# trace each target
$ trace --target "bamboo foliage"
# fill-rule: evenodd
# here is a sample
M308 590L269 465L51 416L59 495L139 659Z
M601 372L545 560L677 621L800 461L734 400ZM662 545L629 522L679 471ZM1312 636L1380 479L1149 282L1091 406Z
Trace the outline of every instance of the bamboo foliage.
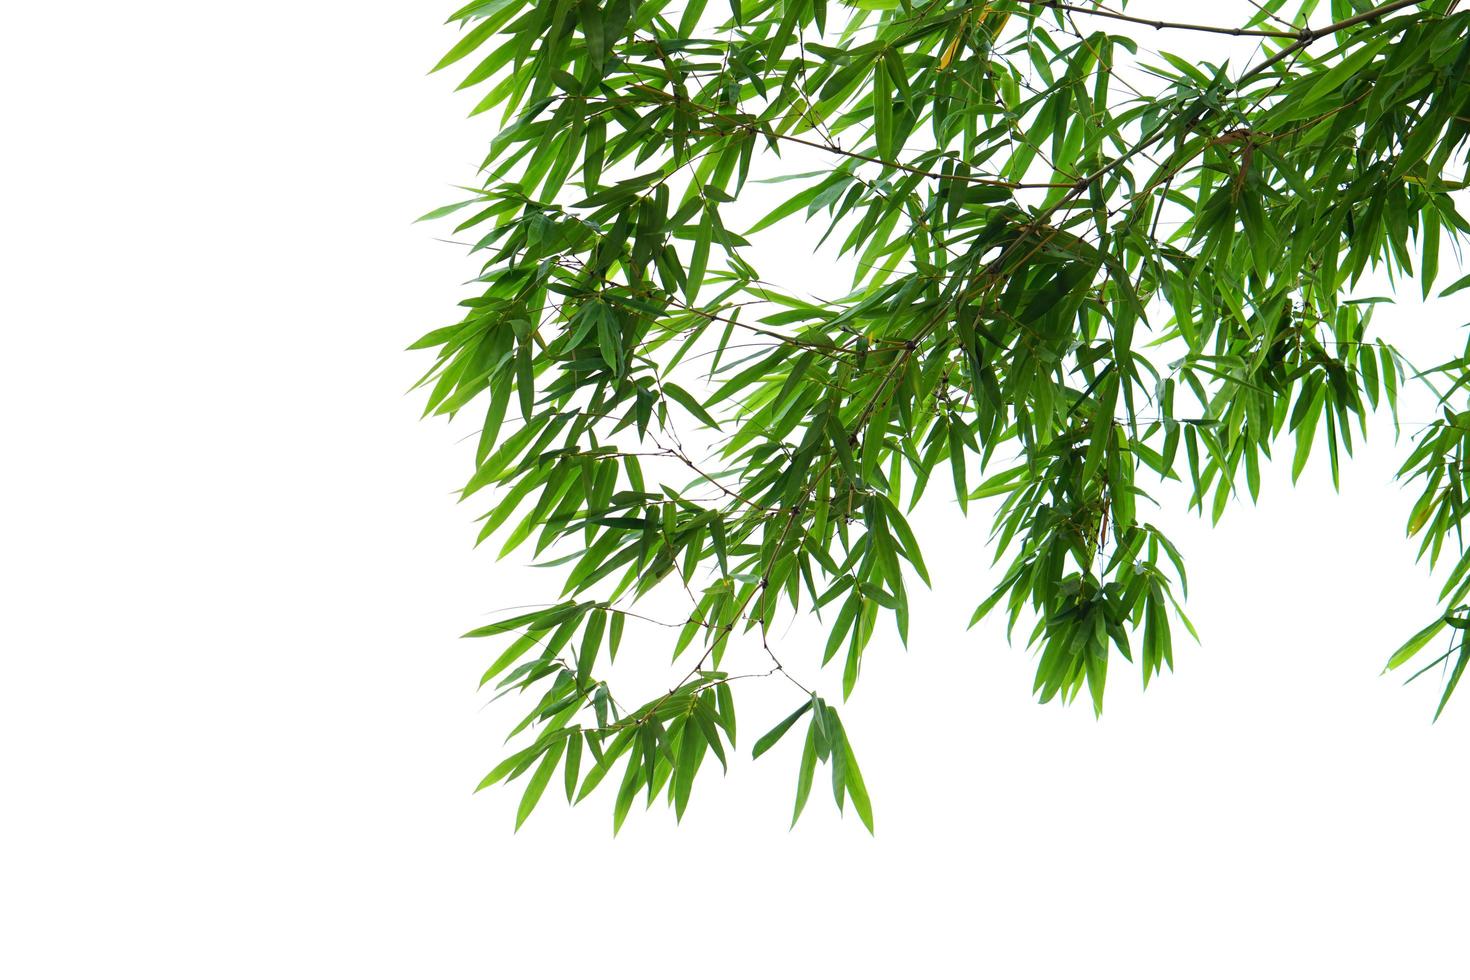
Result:
M879 623L907 637L910 587L930 577L908 514L936 486L959 505L992 497L997 571L973 615L1001 614L1036 649L1039 700L1086 698L1101 713L1109 664L1128 659L1148 679L1172 666L1187 580L1181 555L1154 521L1150 486L1181 480L1193 507L1217 520L1232 501L1258 495L1261 467L1279 450L1299 475L1313 451L1326 452L1334 479L1374 410L1393 412L1406 379L1441 380L1443 418L1419 431L1401 475L1421 492L1407 525L1433 562L1452 544L1444 614L1391 658L1395 668L1450 630L1448 698L1466 665L1470 561L1458 536L1467 508L1465 357L1417 374L1371 327L1373 305L1352 296L1370 271L1435 290L1441 246L1470 230L1457 208L1470 129L1470 12L1449 1L1261 0L1243 24L1161 22L1091 3L953 0L477 0L452 15L460 39L442 60L502 123L465 198L425 217L450 220L483 264L459 319L414 343L435 358L422 383L429 413L483 419L464 496L486 499L480 539L547 558L566 573L559 598L470 633L500 641L482 683L528 699L515 750L480 785L522 779L518 827L557 776L571 802L609 781L616 829L638 799L666 798L682 818L700 768L728 765L736 747L735 692L758 676L789 680L796 710L752 745L758 757L794 729L803 743L793 822L806 805L819 763L871 832L872 805L835 701L851 695ZM856 271L850 293L810 299L790 273L762 274L760 236L772 228L816 229L826 250ZM676 673L652 698L630 698L609 683L625 628L664 608ZM769 639L775 622L815 611L828 639L800 680ZM1168 39L1190 31L1246 39L1235 59L1203 64L1168 52ZM742 203L758 180L780 180L781 202L756 220ZM737 647L762 666L740 675L724 668ZM1139 48L1142 27L1165 51Z

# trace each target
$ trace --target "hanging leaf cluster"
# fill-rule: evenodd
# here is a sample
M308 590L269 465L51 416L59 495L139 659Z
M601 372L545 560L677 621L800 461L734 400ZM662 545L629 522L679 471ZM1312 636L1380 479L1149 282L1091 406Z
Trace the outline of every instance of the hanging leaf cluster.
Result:
M559 597L469 634L497 642L481 684L528 699L515 750L481 784L522 780L517 827L556 779L573 802L609 782L616 828L637 800L667 799L682 818L697 775L736 753L736 692L761 678L789 681L796 710L752 746L757 757L794 729L804 733L794 810L800 816L821 762L837 800L873 829L871 802L835 703L852 696L879 625L907 640L910 589L931 579L909 517L923 497L994 510L994 571L973 616L1000 615L1035 649L1039 700L1086 698L1100 713L1109 667L1130 660L1146 681L1172 666L1188 578L1151 491L1172 482L1210 519L1260 488L1261 467L1282 452L1298 477L1314 451L1327 455L1333 480L1375 411L1394 412L1408 378L1434 385L1444 416L1416 432L1402 476L1421 493L1407 521L1431 561L1453 554L1443 615L1392 657L1396 668L1449 630L1447 699L1470 659L1470 558L1458 535L1470 502L1466 356L1417 372L1370 327L1375 300L1355 295L1365 275L1435 290L1442 251L1470 230L1457 208L1470 136L1470 13L1451 0L1258 0L1240 23L1156 23L1117 5L1006 0L477 0L451 16L463 34L441 62L501 124L465 197L425 217L450 220L480 264L459 318L412 345L434 354L422 383L431 415L473 414L480 428L463 497L484 501L479 536L565 573ZM762 269L762 235L810 233L816 262L845 264L855 275L844 296L812 297L798 268ZM673 675L649 697L611 683L624 630L666 634ZM816 615L827 638L821 650L777 649L776 626ZM1218 62L1170 54L1171 37L1218 38Z

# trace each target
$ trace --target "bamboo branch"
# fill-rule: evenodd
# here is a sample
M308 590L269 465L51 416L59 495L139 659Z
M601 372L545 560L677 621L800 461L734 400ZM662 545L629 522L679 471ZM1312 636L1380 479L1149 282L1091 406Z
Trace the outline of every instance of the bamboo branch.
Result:
M1049 0L1027 0L1035 7L1101 17L1145 26L1160 30L1170 29L1236 36L1272 37L1298 40L1311 33L1306 29L1292 31L1282 30L1238 28L1170 21L1132 16L1098 7L1086 7Z

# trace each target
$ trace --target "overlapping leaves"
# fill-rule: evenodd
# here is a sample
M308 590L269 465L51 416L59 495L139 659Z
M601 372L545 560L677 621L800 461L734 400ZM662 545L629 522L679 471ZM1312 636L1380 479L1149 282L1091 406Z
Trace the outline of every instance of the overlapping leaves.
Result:
M1470 13L1446 2L1255 4L1237 60L1214 65L1138 48L1112 8L1030 2L702 0L479 0L452 16L465 33L438 67L470 66L462 84L504 120L468 198L440 210L484 262L461 318L416 343L437 356L424 380L430 413L484 412L466 497L489 490L481 534L567 570L558 601L473 632L505 641L483 681L537 700L512 734L531 738L482 783L525 777L519 825L560 771L568 800L580 800L616 771L615 827L637 800L666 796L682 817L700 767L735 750L734 690L757 677L785 676L800 693L799 708L754 746L758 756L807 716L794 814L805 806L819 761L871 831L872 806L837 710L794 675L830 662L843 699L853 692L880 621L908 637L910 584L930 577L908 516L937 477L959 505L992 499L997 580L974 616L1003 607L1011 627L1026 620L1042 701L1088 693L1098 712L1115 652L1152 677L1171 664L1185 581L1182 557L1153 521L1151 486L1182 480L1193 506L1217 519L1233 499L1259 493L1261 462L1288 443L1295 475L1324 446L1334 475L1375 408L1395 409L1405 364L1370 328L1372 304L1351 298L1360 277L1377 268L1434 289L1441 243L1468 230L1456 207L1470 125ZM1425 485L1409 525L1435 559L1464 516L1463 359L1444 366L1446 419L1419 439L1404 472ZM804 223L856 272L848 295L822 300L758 271L760 234ZM669 628L678 676L639 707L621 707L608 680L628 623ZM776 652L770 627L802 609L820 614L828 636L822 651ZM1462 556L1445 588L1446 614L1394 658L1405 662L1444 628L1463 629L1470 576ZM762 218L741 205L755 179L778 179L786 195ZM737 648L757 667L734 674L722 662ZM1449 690L1467 663L1460 645Z

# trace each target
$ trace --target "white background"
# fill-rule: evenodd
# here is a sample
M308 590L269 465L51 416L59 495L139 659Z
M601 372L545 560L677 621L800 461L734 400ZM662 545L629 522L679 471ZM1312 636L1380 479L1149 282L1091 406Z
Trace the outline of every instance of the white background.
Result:
M511 563L472 550L474 506L452 503L470 454L461 431L418 419L419 396L402 394L426 363L403 345L450 318L470 266L415 216L457 196L448 184L469 181L493 123L426 69L453 40L436 3L149 3L16 4L0 36L3 463L3 678L0 682L0 973L13 977L193 977L786 976L809 970L856 975L1043 977L1464 976L1467 694L1431 727L1436 679L1405 688L1378 673L1389 651L1433 614L1433 585L1402 534L1411 494L1390 485L1398 448L1389 429L1347 470L1339 496L1316 465L1296 488L1274 467L1261 506L1232 508L1217 530L1177 510L1163 516L1191 564L1191 611L1204 643L1177 642L1177 668L1140 697L1136 673L1115 665L1106 714L1032 703L1030 658L990 628L963 630L975 600L992 585L983 517L920 527L938 587L919 593L909 651L883 633L844 716L876 804L876 839L817 791L800 826L787 832L798 740L750 764L749 741L794 704L780 686L742 693L742 752L729 777L702 775L682 828L665 809L634 813L614 840L605 793L570 811L553 791L521 833L510 833L518 789L469 793L501 751L513 707L485 707L474 686L492 648L454 638L505 605L542 598ZM1405 350L1458 350L1466 305L1405 303L1378 322ZM764 264L800 271L799 253Z

